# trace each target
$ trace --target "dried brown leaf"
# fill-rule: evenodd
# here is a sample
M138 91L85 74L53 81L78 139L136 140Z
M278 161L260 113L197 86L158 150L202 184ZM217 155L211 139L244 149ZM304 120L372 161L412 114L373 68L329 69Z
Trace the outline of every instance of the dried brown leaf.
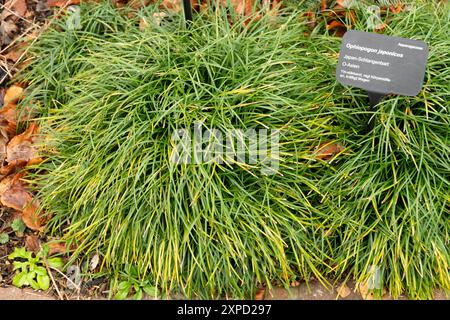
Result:
M386 30L387 26L387 24L383 23L379 25L373 30L378 33L385 31L383 30Z
M27 162L25 161L14 161L10 163L1 167L0 168L0 179L8 175L17 173L27 165Z
M171 11L174 12L181 12L182 8L182 4L181 0L163 0L160 5L159 7L162 9L166 9Z
M15 0L13 7L13 9L16 13L17 14L23 17L26 14L27 10L26 0Z
M335 20L331 22L327 25L327 29L330 30L331 30L341 27L345 28L345 26L342 22Z
M0 164L4 162L5 159L7 154L6 152L7 148L6 147L9 140L8 134L2 129L4 128L0 128ZM2 177L0 175L0 177L1 179ZM2 167L0 170L0 172L2 168L3 169ZM6 174L2 175L5 176ZM1 171L0 174L1 175Z
M344 298L348 297L351 293L351 289L344 283L337 289L337 292L340 298Z
M300 282L298 281L294 281L290 283L291 288L292 287L296 287L300 286Z
M4 97L6 92L6 89L4 88L0 88L0 106L3 106Z
M317 23L316 15L314 12L310 11L307 11L309 12L304 13L304 17L305 15L307 19L307 23L310 28L314 28L315 27Z
M136 9L136 10L148 5L149 4L149 0L129 0L128 3L131 8Z
M17 85L13 85L7 89L5 93L3 104L6 105L10 103L17 103L23 96L23 88Z
M14 20L12 17L16 17L14 16L10 17L6 18L8 19L2 19L0 26L0 45L7 45L11 43L14 39L19 29ZM6 10L2 11L6 13Z
M13 14L12 12L13 0L9 0L5 2L7 3L2 4L2 10L0 13L0 20L2 23Z
M393 5L390 6L389 9L392 13L396 14L401 13L403 9L403 5L401 4L399 4L395 6Z
M14 176L13 175L5 177L1 180L0 181L0 195L2 194L11 188L13 181Z
M17 105L15 104L16 103L10 102L6 104L0 110L0 116L1 120L5 120L5 121L14 123L17 122L16 111Z
M78 5L80 4L80 0L47 0L47 6L50 7L64 7L72 5Z
M48 243L49 251L49 255L57 254L59 253L63 254L67 252L67 247L65 243L63 242L57 241L53 241Z
M9 49L8 49L7 53L4 54L4 57L8 60L15 63L16 62L21 58L25 51L25 50L29 45L29 41L21 41L21 42L13 46Z
M16 160L21 161L26 161L31 164L35 164L43 161L39 155L39 148L36 143L38 139L39 126L35 123L32 123L27 130L23 133L14 137L10 141L7 146L7 156L6 161L9 163Z
M112 0L113 5L117 8L122 8L127 4L128 0Z
M21 179L21 174L16 174L14 175L10 175L2 179L0 183L0 202L5 206L19 211L23 211L23 210L32 199L31 195L26 189L26 184Z
M373 290L369 289L368 284L366 283L360 283L358 287L359 291L361 295L364 300L372 300L374 299L374 295Z
M248 16L252 14L253 6L253 0L221 0L221 4L224 6L229 6L227 5L231 4L231 6L237 14L245 16Z
M255 294L255 300L264 300L265 294L265 288L258 288Z
M315 158L318 159L326 160L330 159L337 154L341 152L345 149L345 147L338 143L330 141L329 141L321 144L320 144L315 153Z
M19 60L23 53L23 52L12 50L14 51L10 51L4 55L5 58L10 61L15 63L16 62Z
M38 237L35 235L27 235L25 239L25 246L27 249L28 250L33 252L36 253L40 250L41 244L39 237Z
M24 209L23 210L22 219L25 224L29 229L34 230L42 231L44 221L42 213L40 208L40 204L39 200L35 199L31 199L26 205Z

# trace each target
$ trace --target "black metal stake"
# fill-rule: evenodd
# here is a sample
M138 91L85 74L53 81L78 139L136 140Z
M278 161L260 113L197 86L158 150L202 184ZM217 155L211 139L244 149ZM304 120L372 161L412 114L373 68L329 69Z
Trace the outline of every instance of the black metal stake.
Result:
M367 91L367 92L369 99L370 107L370 111L373 112L376 110L376 107L381 101L385 95L385 94L374 92ZM368 133L372 131L374 127L375 119L374 115L372 115L368 123L367 130Z
M186 23L187 28L192 21L193 19L192 11L191 0L183 0L184 13L186 22Z

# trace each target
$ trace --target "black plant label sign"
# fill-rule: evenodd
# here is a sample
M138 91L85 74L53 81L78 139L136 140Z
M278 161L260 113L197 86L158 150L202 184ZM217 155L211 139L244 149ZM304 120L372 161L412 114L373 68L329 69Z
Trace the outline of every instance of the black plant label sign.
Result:
M415 40L358 31L350 30L343 37L338 65L336 71L336 77L339 82L344 85L365 89L370 94L381 97L387 94L396 94L408 96L416 96L421 90L423 83L429 50L427 44L422 41Z

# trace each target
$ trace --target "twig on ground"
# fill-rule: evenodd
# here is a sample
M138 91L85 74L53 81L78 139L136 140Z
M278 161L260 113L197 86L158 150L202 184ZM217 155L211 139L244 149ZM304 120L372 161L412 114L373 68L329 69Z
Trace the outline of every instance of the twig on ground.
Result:
M77 292L77 298L79 301L81 292L81 287L73 282L69 277L59 270L55 268L51 267L50 267L51 269L56 271L57 272L61 275L74 286Z
M46 260L44 258L44 263L50 278L60 299L60 300L64 300L64 298L57 285L55 281L49 266L48 265Z

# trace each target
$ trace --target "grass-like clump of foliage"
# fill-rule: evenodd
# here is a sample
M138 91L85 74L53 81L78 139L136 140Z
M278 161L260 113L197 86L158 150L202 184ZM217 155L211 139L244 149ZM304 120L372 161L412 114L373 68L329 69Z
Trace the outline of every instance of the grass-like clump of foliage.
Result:
M285 13L275 19L266 16L244 28L242 23L230 23L223 11L200 13L187 31L180 16L169 17L159 27L151 18L156 7L143 8L134 19L107 4L82 6L81 29L70 29L62 20L44 34L32 49L35 58L23 76L29 83L29 99L39 108L48 157L36 178L43 205L52 216L47 229L52 232L62 232L68 241L76 245L78 253L101 252L107 270L118 274L131 268L164 292L180 292L189 296L214 297L248 297L259 283L288 283L295 279L342 279L352 277L364 283L374 268L379 271L381 284L396 296L405 291L413 297L430 297L435 286L450 290L449 213L450 160L449 113L450 75L449 10L444 4L417 2L393 18L385 33L427 41L431 49L423 91L416 97L389 97L375 110L376 124L373 132L365 133L369 115L366 96L360 90L345 88L335 82L334 74L341 40L317 29L310 34L301 11ZM262 174L258 164L250 166L239 162L196 164L175 164L169 160L174 147L170 139L172 133L181 128L191 128L199 121L204 127L222 130L261 128L280 131L280 165L275 175ZM346 148L330 159L317 156L318 147L328 143ZM151 22L145 30L138 29L141 15ZM361 20L354 28L365 30L365 21Z

